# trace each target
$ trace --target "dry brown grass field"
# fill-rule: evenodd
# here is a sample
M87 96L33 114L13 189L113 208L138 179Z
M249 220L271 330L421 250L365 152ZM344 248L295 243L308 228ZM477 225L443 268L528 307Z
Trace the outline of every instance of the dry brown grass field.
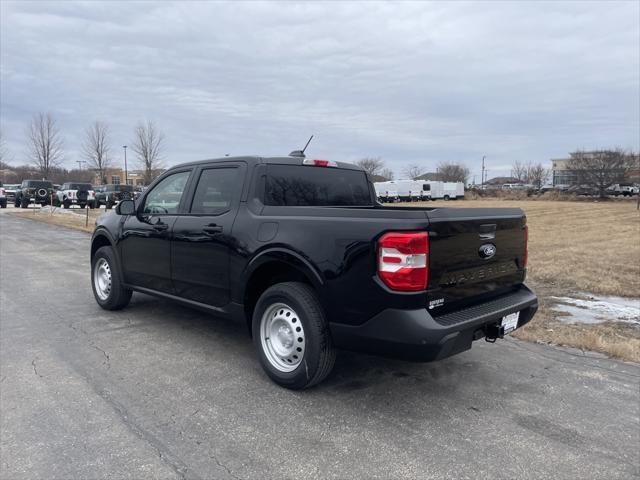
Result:
M562 323L557 314L549 308L554 301L549 297L588 293L640 298L640 214L634 202L552 201L477 199L477 200L425 202L410 204L421 207L520 207L526 213L530 230L528 282L540 297L540 310L532 322L514 334L521 339L569 346L605 353L613 357L640 362L640 328L616 323L607 323L594 325ZM92 232L95 219L106 210L90 210L86 227L86 211L75 209L72 214L56 211L52 214L36 210L17 210L13 214L36 220Z
M10 214L51 224L59 225L92 233L95 227L95 221L98 216L105 213L105 209L85 209L73 208L66 210L59 208L55 208L52 212L48 207L42 210L39 208L31 208L27 209L14 209L10 211ZM87 219L87 212L88 214L88 222Z

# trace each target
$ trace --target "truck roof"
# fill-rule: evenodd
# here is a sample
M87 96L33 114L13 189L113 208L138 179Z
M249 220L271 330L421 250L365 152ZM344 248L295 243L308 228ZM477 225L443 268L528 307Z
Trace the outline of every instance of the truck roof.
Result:
M278 157L243 156L242 156L237 156L233 157L229 157L215 158L183 163L172 167L169 170L180 168L187 166L194 166L213 163L220 163L241 161L250 165L261 164L277 164L298 165L302 165L305 158L301 157L284 156ZM338 168L365 171L359 166L351 163L343 162L335 162Z

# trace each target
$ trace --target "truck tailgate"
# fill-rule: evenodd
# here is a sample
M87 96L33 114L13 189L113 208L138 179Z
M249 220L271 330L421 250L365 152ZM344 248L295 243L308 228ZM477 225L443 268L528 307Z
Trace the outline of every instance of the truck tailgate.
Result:
M437 316L476 302L480 297L485 301L492 296L505 293L523 282L526 272L524 267L525 249L525 232L526 218L522 210L510 208L500 209L498 216L495 209L446 208L428 211L430 244L429 261L429 285L427 293L427 305L432 315Z

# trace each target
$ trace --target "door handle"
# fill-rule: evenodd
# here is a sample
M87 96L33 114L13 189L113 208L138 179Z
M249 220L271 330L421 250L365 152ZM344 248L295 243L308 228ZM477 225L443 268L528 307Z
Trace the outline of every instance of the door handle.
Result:
M220 233L223 231L223 227L215 224L210 224L208 225L203 227L202 229L204 233L209 234L213 234Z
M163 223L153 224L153 229L157 231L165 231L168 229L168 225Z

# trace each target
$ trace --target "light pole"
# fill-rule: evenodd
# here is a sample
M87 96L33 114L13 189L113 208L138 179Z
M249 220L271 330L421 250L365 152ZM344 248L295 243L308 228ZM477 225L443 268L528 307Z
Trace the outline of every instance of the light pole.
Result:
M482 161L482 178L481 185L482 183L481 189L484 190L485 176L485 157L483 154Z
M128 181L127 162L127 154L126 156L127 149L127 145L123 145L124 153L124 163L125 167L124 172L125 170L125 185L128 185Z

